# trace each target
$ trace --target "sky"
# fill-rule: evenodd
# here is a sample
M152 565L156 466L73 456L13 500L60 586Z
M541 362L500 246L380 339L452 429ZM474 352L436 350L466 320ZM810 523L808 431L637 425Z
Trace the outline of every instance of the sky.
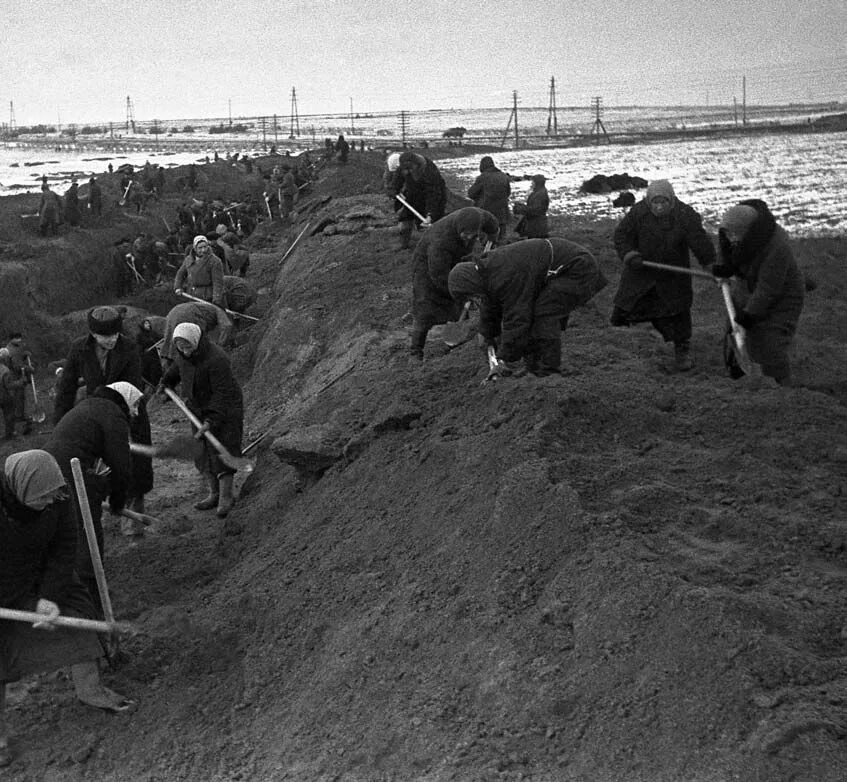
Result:
M520 106L549 106L551 77L556 81L556 106L589 106L593 97L601 97L604 105L729 105L742 99L742 77L746 75L746 98L750 104L847 101L847 2L843 0L506 0L426 0L417 4L400 0L123 0L3 0L4 31L0 56L0 122L10 122L12 102L16 125L125 122L129 95L136 120L290 114L292 89L296 90L298 116L454 108L510 107L515 91Z

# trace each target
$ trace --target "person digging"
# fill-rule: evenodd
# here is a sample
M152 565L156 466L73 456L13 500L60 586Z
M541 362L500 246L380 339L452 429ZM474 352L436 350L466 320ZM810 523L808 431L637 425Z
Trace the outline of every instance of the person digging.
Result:
M221 348L211 343L195 323L179 323L174 330L173 343L176 350L176 359L165 372L162 379L162 387L173 390L181 381L183 394L190 410L203 423L199 429L192 428L197 438L202 438L203 449L195 460L196 467L207 480L209 494L194 506L197 510L208 510L217 507L217 517L226 518L233 506L233 481L236 470L224 463L219 454L203 437L204 431L214 435L230 454L240 455L243 430L243 398L241 389L233 373L229 359Z

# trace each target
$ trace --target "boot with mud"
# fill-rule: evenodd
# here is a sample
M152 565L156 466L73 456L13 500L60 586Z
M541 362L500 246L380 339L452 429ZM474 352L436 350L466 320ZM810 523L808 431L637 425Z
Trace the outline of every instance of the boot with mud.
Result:
M219 479L220 494L216 514L220 518L225 518L232 508L234 503L233 492L233 474L222 474Z
M194 508L198 510L209 510L216 507L219 501L219 481L217 476L210 474L206 474L206 478L209 488L209 493L205 498L194 505Z
M693 360L691 356L690 345L689 341L680 342L674 343L674 368L676 371L683 372L689 371L693 368L694 364Z

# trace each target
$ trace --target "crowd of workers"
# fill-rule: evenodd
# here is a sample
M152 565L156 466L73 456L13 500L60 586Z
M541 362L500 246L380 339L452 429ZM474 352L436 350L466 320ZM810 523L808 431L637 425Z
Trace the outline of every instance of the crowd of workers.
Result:
M34 625L0 621L0 765L10 757L3 714L4 683L50 666L71 665L77 694L83 702L116 712L131 707L131 702L101 684L97 662L104 649L89 634L55 629L57 616L97 619L103 616L94 560L104 557L103 507L124 518L125 534L140 533L134 514L144 513L144 497L153 487L149 399L177 387L195 419L196 463L209 491L194 507L226 517L233 507L233 467L222 455L241 456L243 425L242 392L225 349L237 318L256 298L244 282L250 259L238 255L256 217L247 201L234 206L195 200L180 207L166 241L146 239L117 248L118 258L142 280L160 281L172 252L182 259L172 282L174 293L187 299L173 307L166 318L147 317L131 332L119 307L97 306L87 313L87 332L74 341L59 373L53 412L54 428L43 448L20 451L7 458L0 474L0 606L34 612L41 617ZM396 208L403 250L420 234L412 255L412 357L422 360L428 332L435 325L457 320L468 301L479 309L479 339L491 359L489 378L552 375L561 371L562 337L572 312L609 285L591 251L575 242L550 235L545 177L533 175L527 200L511 204L511 179L486 155L467 196L476 204L447 213L447 188L435 162L409 150L388 156L384 185ZM715 247L696 211L678 198L669 182L657 179L617 225L612 241L623 266L610 317L613 327L648 322L674 349L674 366L680 373L692 369L690 254L718 280L732 280L736 328L744 329L750 358L781 385L791 383L788 351L802 309L804 285L786 235L762 200L745 200L724 212ZM18 331L0 352L0 388L6 439L14 439L18 422L26 435L32 427L23 399L34 368ZM310 175L309 159L280 163L268 177L264 195L268 218L287 219ZM87 505L95 532L97 554L84 542L82 495L70 467L72 458L80 461Z

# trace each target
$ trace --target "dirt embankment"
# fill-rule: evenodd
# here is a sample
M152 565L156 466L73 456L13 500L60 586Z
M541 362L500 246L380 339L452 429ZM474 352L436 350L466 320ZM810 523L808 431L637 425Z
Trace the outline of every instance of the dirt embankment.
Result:
M695 283L695 371L682 375L667 372L665 349L648 329L613 330L606 322L614 285L574 316L564 339L564 376L483 384L485 359L471 342L450 352L432 335L423 367L407 361L411 253L398 251L389 205L379 192L380 158L354 155L348 167L325 169L290 230L260 230L254 238L251 267L264 289L263 316L233 355L245 384L249 435L269 431L228 524L190 508L200 489L189 465L161 463L147 509L162 520L134 545L110 530L106 554L117 615L134 621L142 632L123 644L128 659L107 679L141 704L132 716L109 718L76 705L66 679L45 676L16 688L13 711L23 755L6 773L14 780L541 780L834 781L847 776L847 626L844 615L847 569L847 436L843 244L835 240L797 242L798 255L819 286L809 295L797 343L797 388L785 390L726 379L720 355L721 299L709 283ZM618 267L609 243L614 222L588 223L557 218L554 231L591 247L614 284ZM318 443L320 468L297 472L274 456L274 439ZM165 404L154 411L155 438L182 424ZM285 250L309 222L301 244L281 263Z

